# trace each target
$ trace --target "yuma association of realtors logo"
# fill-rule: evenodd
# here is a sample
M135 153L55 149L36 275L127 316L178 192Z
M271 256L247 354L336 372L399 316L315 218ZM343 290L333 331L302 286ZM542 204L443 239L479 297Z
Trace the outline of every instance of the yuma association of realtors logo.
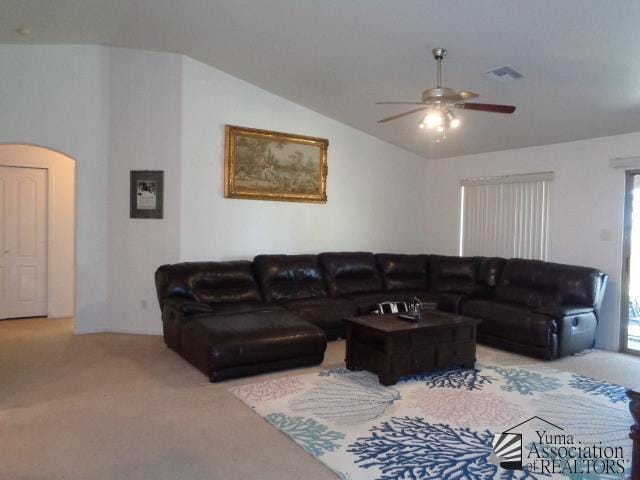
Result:
M584 444L571 434L565 433L564 429L538 416L534 416L494 436L492 444L499 466L507 470L523 470L534 473L553 474L623 475L625 471L625 462L623 448L619 446L603 446L601 442L590 444ZM542 430L535 430L536 438L523 447L523 434L510 431L534 420L538 420L547 424L554 431Z

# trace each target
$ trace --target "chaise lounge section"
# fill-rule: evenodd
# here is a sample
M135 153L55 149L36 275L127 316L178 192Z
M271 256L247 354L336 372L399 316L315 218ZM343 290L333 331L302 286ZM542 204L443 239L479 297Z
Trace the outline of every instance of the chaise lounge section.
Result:
M155 274L157 292L162 311L163 328L165 343L206 374L212 382L269 371L317 364L322 361L326 347L326 335L322 329L304 320L276 303L264 302L254 274L252 261L231 261L227 262L195 262L161 266Z
M528 355L549 359L571 354L593 346L599 311L608 276L594 269L530 260L481 257L459 257L421 254L415 255L361 252L331 252L317 255L258 255L253 261L197 262L161 266L155 276L166 344L215 381L274 370L316 364L322 362L327 340L345 337L343 318L370 313L381 301L409 301L414 297L436 305L438 309L482 319L477 335L480 342Z

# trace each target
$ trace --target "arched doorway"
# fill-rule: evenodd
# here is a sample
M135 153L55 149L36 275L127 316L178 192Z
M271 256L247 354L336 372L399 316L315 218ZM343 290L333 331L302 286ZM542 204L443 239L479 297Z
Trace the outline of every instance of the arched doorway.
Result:
M45 267L41 269L43 289L38 288L38 308L43 310L15 309L9 311L0 309L0 318L21 316L20 312L37 311L47 317L72 317L75 313L75 247L76 225L76 162L71 157L45 147L23 144L0 144L0 166L5 177L13 182L11 201L20 201L20 195L26 199L28 208L35 210L44 208L43 234L37 233L41 227L33 227L37 240L31 240L22 233L10 241L19 249L19 243L44 242L42 259ZM16 265L15 254L8 248L3 248L0 255L6 254L8 259L4 269L9 266L14 273L0 272L4 277L0 282L9 278L28 285L26 299L34 290L34 279L27 276L39 275L38 265ZM5 228L0 228L0 241L5 242L11 232L7 232ZM30 228L31 216L26 220L12 220L12 224L22 222ZM13 232L21 229L19 225L9 228ZM36 185L38 181L45 183L42 189ZM26 279L21 279L20 275L27 275ZM37 204L29 199L37 199ZM3 201L9 201L8 195ZM24 273L17 271L21 268Z

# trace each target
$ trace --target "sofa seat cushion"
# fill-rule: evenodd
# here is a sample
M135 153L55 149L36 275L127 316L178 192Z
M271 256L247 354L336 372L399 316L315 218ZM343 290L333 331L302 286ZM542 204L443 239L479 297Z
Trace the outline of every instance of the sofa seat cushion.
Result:
M461 313L468 316L483 319L478 328L479 333L503 338L517 342L545 347L553 344L554 336L557 332L557 325L554 319L548 316L535 313L528 309L517 305L484 300L472 300L462 304Z
M328 298L315 298L296 300L284 301L280 303L283 307L299 316L303 319L323 329L327 335L329 339L343 337L345 328L342 319L358 314L358 308L357 304L347 299L330 297Z
M298 358L313 358L321 360L326 348L326 336L322 330L290 312L282 311L258 312L229 315L201 315L183 326L181 338L181 352L189 360L210 376L212 380L216 378L216 372L248 365L275 363L286 366L286 361L296 362Z
M210 306L212 315L230 315L257 312L280 312L285 311L283 308L275 304L271 304L260 302L242 302L240 303L233 303L217 304Z
M402 295L408 300L405 301L411 301L416 296L421 302L426 303L438 303L441 297L441 294L425 290L402 290L404 291L393 292Z

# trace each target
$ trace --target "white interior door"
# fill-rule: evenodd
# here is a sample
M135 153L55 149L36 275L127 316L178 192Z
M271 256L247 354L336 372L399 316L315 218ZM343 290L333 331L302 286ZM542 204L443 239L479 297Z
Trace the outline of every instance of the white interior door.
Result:
M0 166L0 318L13 318L37 316L46 316L47 312L47 169L7 167Z

